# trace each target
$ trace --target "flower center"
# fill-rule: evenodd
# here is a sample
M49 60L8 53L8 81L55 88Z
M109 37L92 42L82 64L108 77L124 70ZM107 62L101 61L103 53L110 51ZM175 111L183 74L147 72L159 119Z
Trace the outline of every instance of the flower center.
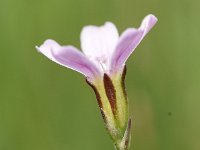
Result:
M109 68L106 66L108 66L107 62L108 64L108 60L106 56L107 55L101 55L103 56L97 57L96 56L95 60L101 67L104 72L107 72L105 71Z

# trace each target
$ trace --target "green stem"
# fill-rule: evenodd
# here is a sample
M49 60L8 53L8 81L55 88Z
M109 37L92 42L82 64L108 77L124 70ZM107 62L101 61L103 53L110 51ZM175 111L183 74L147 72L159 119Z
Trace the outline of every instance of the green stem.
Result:
M131 119L129 119L126 129L126 130L122 139L121 140L117 140L115 144L115 149L118 150L128 150L130 145L131 137Z

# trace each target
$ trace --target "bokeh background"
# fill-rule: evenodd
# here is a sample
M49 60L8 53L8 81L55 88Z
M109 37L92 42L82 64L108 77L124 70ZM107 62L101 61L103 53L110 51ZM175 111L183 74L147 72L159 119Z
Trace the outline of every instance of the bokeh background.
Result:
M138 27L144 16L150 13L154 14L159 18L159 22L142 42L127 63L128 72L126 78L126 83L130 106L130 112L133 119L132 133L131 150L200 150L200 144L200 43L199 39L200 31L200 19L199 15L200 7L200 0L194 0L91 0L0 0L0 115L0 150L110 150L114 149L111 141L104 128L102 119L100 115L94 93L86 83L83 76L73 71L60 66L50 61L36 51L35 46L42 44L45 39L50 38L54 39L61 44L70 44L80 47L79 35L82 27L89 24L101 25L106 21L111 21L115 23L119 29L120 33L128 27Z

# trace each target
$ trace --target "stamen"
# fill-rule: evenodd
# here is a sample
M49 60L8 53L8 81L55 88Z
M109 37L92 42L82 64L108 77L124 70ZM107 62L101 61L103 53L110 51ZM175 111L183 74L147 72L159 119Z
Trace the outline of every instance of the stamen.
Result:
M105 69L103 64L100 60L99 63L101 66L104 72L105 72Z
M106 69L106 64L107 60L104 54L103 56L99 57L96 58L97 62L99 63L105 73Z

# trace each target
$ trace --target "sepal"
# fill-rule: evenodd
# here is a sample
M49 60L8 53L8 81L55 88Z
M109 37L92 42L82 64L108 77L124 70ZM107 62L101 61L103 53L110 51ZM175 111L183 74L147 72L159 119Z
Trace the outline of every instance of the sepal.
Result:
M113 141L117 150L128 150L128 146L130 139L130 135L131 121L128 117L128 104L126 92L125 87L125 83L126 67L125 67L120 71L115 74L108 74L104 73L104 75L95 80L89 81L91 80L86 79L87 83L91 86L94 91L95 92L97 101L107 130Z

